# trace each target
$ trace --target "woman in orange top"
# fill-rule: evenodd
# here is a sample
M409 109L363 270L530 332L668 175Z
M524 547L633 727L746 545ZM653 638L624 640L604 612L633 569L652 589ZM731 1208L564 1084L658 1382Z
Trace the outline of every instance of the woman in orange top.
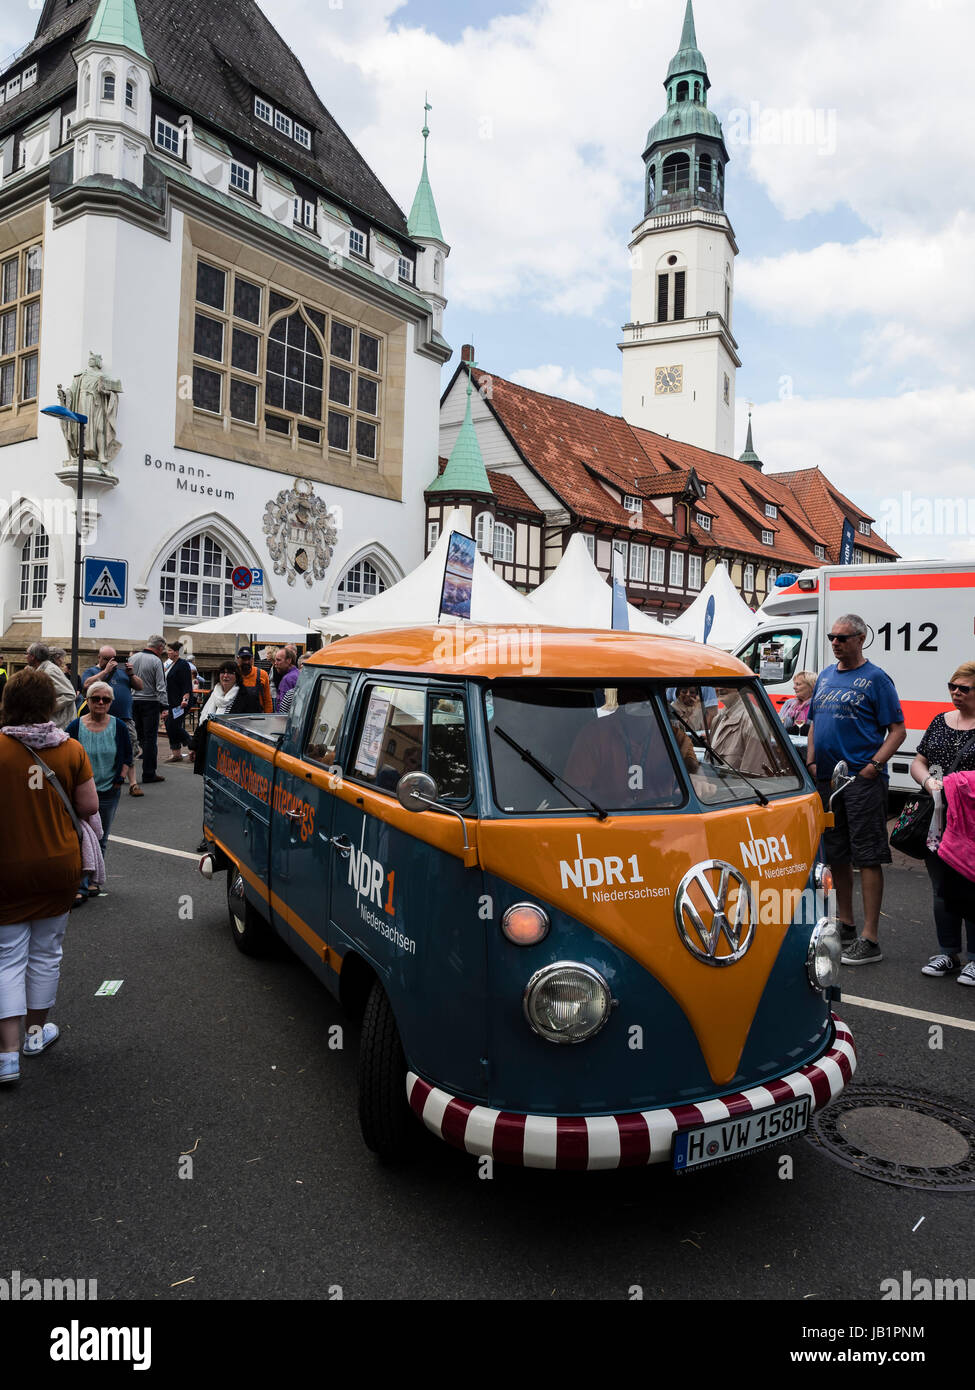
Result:
M56 997L64 932L81 875L81 856L78 836L63 802L32 755L33 749L54 772L80 818L97 812L98 798L89 758L79 743L68 738L53 722L56 699L54 683L44 671L27 668L10 679L5 686L0 725L0 880L5 887L0 907L0 1083L18 1079L21 1020L26 1017L25 1055L37 1054L56 1041L60 1030L46 1019Z

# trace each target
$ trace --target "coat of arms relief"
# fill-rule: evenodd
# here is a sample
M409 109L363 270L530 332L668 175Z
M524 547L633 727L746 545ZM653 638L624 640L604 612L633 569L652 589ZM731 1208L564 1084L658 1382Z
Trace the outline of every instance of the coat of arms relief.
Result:
M312 483L296 479L290 491L283 490L266 503L263 525L275 575L286 576L288 585L293 587L301 578L309 589L315 580L322 580L331 562L337 538L336 519L325 501L315 495Z

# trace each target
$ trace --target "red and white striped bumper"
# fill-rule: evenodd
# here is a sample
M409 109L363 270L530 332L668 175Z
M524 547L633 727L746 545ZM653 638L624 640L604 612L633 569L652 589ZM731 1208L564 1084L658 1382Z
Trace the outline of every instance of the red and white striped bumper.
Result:
M765 1109L808 1094L816 1111L840 1094L856 1069L856 1054L851 1030L833 1013L836 1036L831 1047L815 1061L778 1080L716 1099L670 1108L613 1115L560 1117L506 1112L458 1099L409 1072L406 1090L411 1107L431 1132L456 1147L476 1155L489 1155L500 1162L536 1168L590 1170L669 1162L675 1132Z

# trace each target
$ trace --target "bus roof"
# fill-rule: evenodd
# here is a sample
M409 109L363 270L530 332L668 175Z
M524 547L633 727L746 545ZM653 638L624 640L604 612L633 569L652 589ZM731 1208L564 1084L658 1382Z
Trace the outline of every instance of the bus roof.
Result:
M591 679L596 681L659 678L677 683L701 681L711 684L755 675L744 663L718 649L687 640L620 631L544 628L514 625L452 624L364 634L343 638L309 656L306 665L467 678Z

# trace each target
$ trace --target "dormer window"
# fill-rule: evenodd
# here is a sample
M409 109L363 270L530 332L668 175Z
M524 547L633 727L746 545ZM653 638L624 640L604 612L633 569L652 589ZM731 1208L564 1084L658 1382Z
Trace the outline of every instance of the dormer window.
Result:
M858 524L858 530L859 534L870 537L871 533L871 527L868 522L860 521Z
M230 166L230 174L229 185L231 189L247 196L251 196L253 185L253 170L247 166L232 160Z
M37 64L35 63L24 71L22 78L22 89L24 90L36 84L37 78Z
M116 79L114 73L108 72L104 74L102 81L102 97L103 101L112 103L115 101L116 87Z
M642 513L643 506L641 497L629 495L624 495L623 500L623 506L625 510L635 513Z
M293 133L293 123L290 117L279 111L275 111L274 120L275 129L281 133L291 138Z
M311 149L311 134L309 130L295 121L293 129L293 137L297 143L307 149Z
M826 560L826 554L825 547L821 545L815 545L814 552L816 558L822 560Z
M178 158L180 157L181 139L181 133L180 128L157 116L155 130L155 145Z
M413 283L413 264L407 257L400 257L398 263L398 277L408 283Z
M702 513L696 513L695 519L699 527L706 532L711 532L711 517Z
M774 545L774 532L770 530L762 530L761 534L762 544L768 546Z
M294 222L314 231L316 219L316 206L313 202L296 197L294 201Z
M777 519L778 515L778 510L776 505L766 503L764 509L766 518L773 519Z
M21 77L19 75L7 82L6 89L6 93L7 101L18 95L21 89Z
M701 493L700 494L702 499L706 499L707 495L708 484L702 481L700 484Z
M349 235L349 246L350 254L364 258L366 254L366 235L357 229L351 228Z
M257 118L268 124L273 124L273 107L259 96L255 96L255 100L254 111Z

